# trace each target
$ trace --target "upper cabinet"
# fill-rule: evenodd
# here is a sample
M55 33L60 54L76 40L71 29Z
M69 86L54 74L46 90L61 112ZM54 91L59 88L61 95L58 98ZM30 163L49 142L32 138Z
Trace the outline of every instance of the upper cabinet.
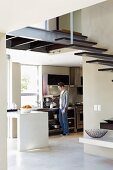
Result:
M83 84L82 73L82 67L75 67L75 85L77 86L81 86Z
M79 86L83 85L83 81L82 72L82 67L70 67L70 85L74 85Z
M75 85L75 67L70 67L70 74L69 72L70 76L70 85Z
M58 75L52 74L48 74L48 85L58 85L59 82L63 82L65 85L69 85L69 75Z

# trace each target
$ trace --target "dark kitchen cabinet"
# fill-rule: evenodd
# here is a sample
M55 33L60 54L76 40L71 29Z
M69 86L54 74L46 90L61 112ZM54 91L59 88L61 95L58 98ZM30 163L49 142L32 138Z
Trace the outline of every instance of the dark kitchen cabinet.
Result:
M69 108L68 111L68 120L69 128L69 132L76 132L77 131L76 126L77 128L76 123L76 117L75 108L73 107L71 108Z
M59 122L59 109L58 109L54 111L49 111L48 114L48 120L49 122L48 121L49 125L49 135L54 135L61 134L61 130ZM76 121L75 108L69 108L68 111L68 118L69 130L70 134L72 132L76 132Z
M48 117L49 131L49 135L56 135L61 133L59 121L58 117L59 109L56 110L52 111L49 111L48 113Z
M58 85L59 82L63 82L65 85L69 85L69 75L58 75L52 74L48 74L48 85Z
M75 67L70 67L69 73L70 72L69 74L70 76L70 85L75 85Z
M82 72L82 68L80 67L75 67L75 85L77 86L81 86L83 83Z
M76 104L75 109L75 111L77 119L76 118L77 122L77 131L82 130L83 130L83 104Z

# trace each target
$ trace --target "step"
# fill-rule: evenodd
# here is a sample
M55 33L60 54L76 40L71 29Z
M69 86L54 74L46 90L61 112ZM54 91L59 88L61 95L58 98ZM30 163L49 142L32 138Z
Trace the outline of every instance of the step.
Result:
M76 45L73 44L69 46L76 49L77 49L89 51L91 51L95 53L101 53L107 51L107 49L95 47L92 47L84 45ZM83 54L87 54L87 56L89 52L82 52L80 53L74 53L74 55L78 55L82 56Z
M81 45L83 44L91 46L98 44L95 42L88 41L86 40L82 40L76 39L74 38L73 40L74 44L81 44ZM60 38L55 39L55 41L61 41L59 42L64 41L68 41L68 44L70 42L70 38L64 37Z
M82 143L91 145L103 147L108 148L113 148L113 138L111 137L112 138L108 137L96 138L84 137L83 138L79 138L79 142Z

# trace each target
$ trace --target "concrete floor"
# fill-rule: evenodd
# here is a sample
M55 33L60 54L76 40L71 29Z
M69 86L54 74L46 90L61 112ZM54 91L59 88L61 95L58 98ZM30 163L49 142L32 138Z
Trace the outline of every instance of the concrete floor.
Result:
M85 154L83 151L83 144L78 143L78 137L82 134L72 134L68 136L58 136L50 137L49 144L49 148L47 148L40 150L35 150L27 152L18 152L16 149L16 142L15 138L14 140L9 139L8 142L8 170L90 170L88 169L95 170L112 170L113 168L113 160L108 159L101 157Z

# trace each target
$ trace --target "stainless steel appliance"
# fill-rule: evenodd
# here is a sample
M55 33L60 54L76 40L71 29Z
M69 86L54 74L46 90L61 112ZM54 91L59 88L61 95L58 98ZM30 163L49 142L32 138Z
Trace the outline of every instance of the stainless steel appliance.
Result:
M75 110L77 119L77 129L83 129L83 104L76 104Z

